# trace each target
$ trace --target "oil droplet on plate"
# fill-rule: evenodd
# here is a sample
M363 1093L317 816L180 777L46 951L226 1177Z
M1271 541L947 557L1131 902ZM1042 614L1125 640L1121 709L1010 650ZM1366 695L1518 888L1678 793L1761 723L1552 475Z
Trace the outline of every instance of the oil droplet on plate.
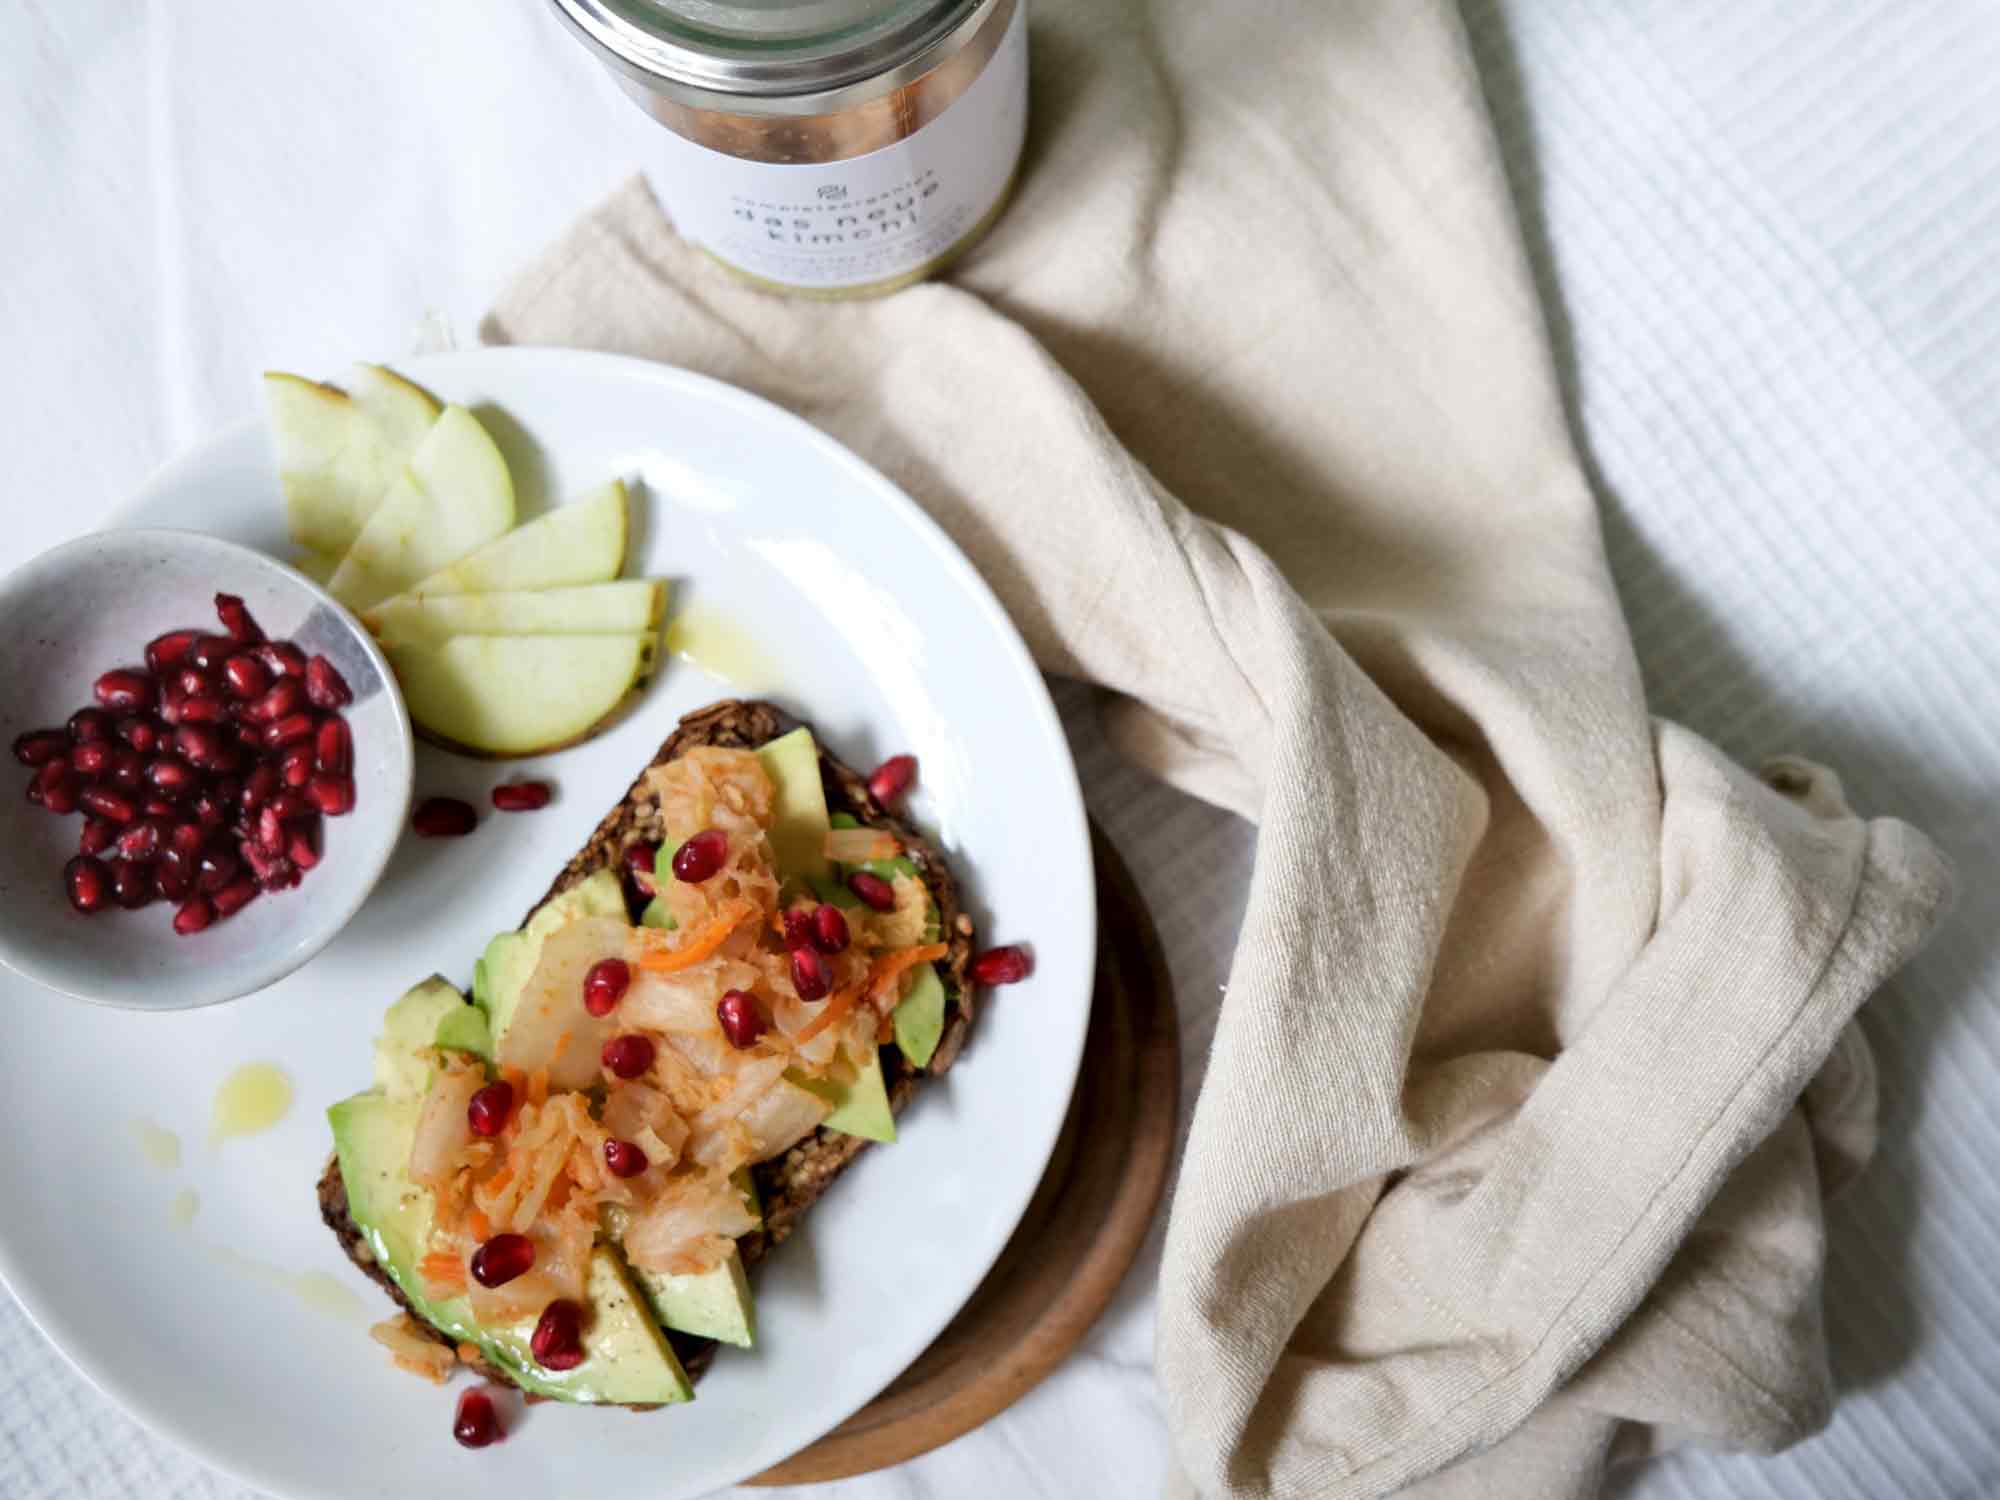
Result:
M185 1231L190 1229L199 1209L199 1196L192 1188L183 1188L169 1204L168 1216L170 1225L176 1229Z
M360 1296L329 1273L321 1271L291 1272L225 1247L206 1246L207 1253L215 1261L230 1268L245 1279L252 1279L295 1296L315 1310L343 1321L365 1326L369 1320L367 1307Z
M150 1165L161 1170L172 1170L180 1167L181 1149L178 1135L148 1119L140 1118L133 1121L133 1127L141 1152Z
M277 1124L289 1110L292 1099L291 1083L283 1071L269 1063L248 1063L237 1068L218 1086L212 1103L210 1135L211 1145L233 1136L256 1134Z
M664 642L666 651L738 688L767 690L779 685L780 675L758 642L721 610L696 604L679 610L667 626Z

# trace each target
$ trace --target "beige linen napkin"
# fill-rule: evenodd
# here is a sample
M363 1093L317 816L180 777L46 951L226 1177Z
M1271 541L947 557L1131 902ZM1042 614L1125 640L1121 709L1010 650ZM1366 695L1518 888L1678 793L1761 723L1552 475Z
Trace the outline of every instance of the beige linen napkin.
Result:
M950 282L852 306L783 301L746 289L677 239L636 183L577 228L506 295L485 330L492 339L626 350L706 371L777 399L879 463L936 515L999 591L1045 669L1101 683L1116 738L1144 766L1259 823L1246 918L1175 1194L1159 1294L1157 1368L1186 1484L1206 1494L1375 1495L1433 1473L1432 1492L1534 1497L1590 1493L1608 1456L1683 1437L1771 1449L1822 1423L1830 1397L1818 1322L1822 1195L1872 1148L1872 1071L1851 1015L1924 938L1946 899L1947 874L1927 840L1902 824L1851 816L1828 774L1790 762L1760 783L1685 730L1649 721L1456 15L1442 0L1288 0L1229 7L1105 0L1036 11L1031 149L1015 206Z

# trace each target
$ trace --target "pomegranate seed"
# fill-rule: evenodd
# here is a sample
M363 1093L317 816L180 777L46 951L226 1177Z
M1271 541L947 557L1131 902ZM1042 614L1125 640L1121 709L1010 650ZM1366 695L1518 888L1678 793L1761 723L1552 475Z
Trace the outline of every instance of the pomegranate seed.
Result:
M641 1076L651 1067L655 1057L655 1045L648 1037L636 1034L626 1034L611 1039L604 1044L601 1053L601 1064L618 1078L629 1080Z
M738 988L724 992L717 1005L718 1021L731 1044L739 1049L749 1049L767 1029L768 1024L751 996Z
M267 762L256 766L245 782L239 799L241 811L247 815L258 811L276 792L279 784L276 768Z
M104 741L93 741L74 746L69 757L70 766L82 777L92 780L105 773L112 766L112 747Z
M712 877L719 871L728 854L727 836L720 829L707 828L689 838L676 851L672 858L671 867L676 878L685 883L699 883Z
M201 781L197 773L189 762L177 756L163 754L145 767L146 779L159 794L170 799L177 799L191 794Z
M850 939L848 924L840 909L830 904L821 904L811 914L812 937L812 945L822 953L831 954L839 953L848 947Z
M319 771L336 775L348 775L352 768L352 738L346 721L336 714L322 720L317 730L315 742L315 764Z
M199 696L217 697L217 685L208 674L190 665L182 667L175 675L172 685L183 699Z
M452 1429L454 1438L461 1446L474 1449L482 1448L503 1439L505 1435L491 1397L482 1390L475 1388L464 1391L458 1400Z
M974 983L984 986L995 986L1020 982L1032 972L1032 956L1024 946L1008 945L989 949L977 956L970 965L968 972Z
M144 816L156 818L172 818L178 811L176 804L160 796L155 795L149 797L141 804L140 811Z
M282 854L265 849L258 840L246 839L239 844L239 850L258 886L265 891L273 891L287 888L297 883L297 871Z
M545 1308L531 1337L531 1352L537 1363L547 1370L560 1371L575 1368L585 1357L581 1339L581 1311L576 1303L566 1299L556 1299Z
M194 644L200 633L193 630L180 630L161 634L146 645L144 656L147 666L155 675L161 675L181 662Z
M306 668L306 658L301 650L287 642L263 642L254 649L254 653L266 666L275 677L301 677Z
M12 748L16 759L23 765L38 767L68 752L71 744L69 736L62 730L37 730L22 734L14 740Z
M128 910L141 908L153 899L155 884L151 863L138 861L123 861L113 867L113 895L118 905Z
M501 1286L532 1269L535 1261L535 1248L532 1240L522 1234L503 1232L488 1239L476 1249L470 1259L469 1268L472 1276L481 1286L491 1289Z
M603 1153L607 1169L615 1178L630 1178L643 1173L650 1164L641 1148L633 1143L615 1138L605 1140Z
M99 818L87 816L83 820L82 829L79 839L79 853L86 855L99 855L112 845L117 835L117 826Z
M74 811L87 794L99 792L101 788L87 787L79 791L78 780L65 757L46 762L38 771L32 783L38 801L49 811L60 816L65 816Z
M302 871L313 869L320 861L321 855L318 826L316 822L309 824L296 824L291 826L288 832L285 850L286 857L294 867Z
M592 1016L601 1018L610 1014L630 986L630 968L624 960L615 957L600 960L593 964L585 976L582 989L584 1007Z
M190 804L189 809L204 832L212 832L228 821L226 809L234 799L225 799L217 790L200 793Z
M870 774L867 785L871 797L884 807L890 807L900 801L915 780L918 762L911 755L897 755L886 760Z
M211 846L203 851L199 857L197 868L197 883L200 890L206 893L217 893L234 880L240 868L239 860L233 851L219 846Z
M649 897L657 893L656 869L660 845L640 842L628 846L623 852L622 861L626 872L640 891Z
M113 758L108 778L113 786L123 792L136 792L142 785L145 760L138 752L127 747L116 747L113 751Z
M154 867L155 891L161 899L171 902L179 902L188 897L194 887L194 868L192 862L170 847L160 855Z
M238 700L246 700L260 697L272 684L272 672L259 658L247 653L240 653L227 659L222 668L223 682L230 694Z
M172 924L175 933L182 936L192 935L206 929L216 918L216 909L208 896L198 894L189 898L177 908Z
M818 1001L824 999L831 990L831 971L821 955L809 946L791 949L791 977L799 999L806 1001Z
M239 596L218 592L213 599L218 617L234 641L240 644L251 645L262 642L266 637Z
M513 1088L507 1081L501 1080L486 1085L474 1093L468 1104L468 1125L475 1135L491 1139L500 1134L505 1126L513 1107Z
M75 795L75 802L94 815L116 824L123 825L132 822L137 813L133 803L117 791L102 786L90 786Z
M268 749L275 749L311 738L314 730L313 718L309 713L301 712L288 715L268 723L265 727L262 738L264 746Z
M280 818L287 823L316 820L319 816L319 810L309 797L290 791L280 791L273 796L270 803Z
M39 806L43 804L44 798L39 779L31 777L25 785L25 798L31 804Z
M304 688L296 678L280 677L264 694L257 698L242 710L243 718L263 725L297 713L305 706Z
M217 917L224 918L231 916L255 899L261 892L253 879L246 877L222 887L213 894L212 901Z
M197 859L204 847L205 837L204 831L198 823L182 821L171 827L167 840L168 847L191 861Z
M114 669L103 674L96 680L93 690L98 703L107 709L122 713L150 710L157 700L157 685L148 674L130 669Z
M221 732L206 724L196 723L184 723L175 729L173 739L174 748L182 758L195 767L205 770L216 770L224 760L225 752Z
M459 837L470 833L477 824L477 812L471 805L458 799L446 797L434 797L423 800L415 810L412 821L415 831L422 837ZM320 779L315 779L315 790Z
M157 719L134 715L119 720L115 731L118 738L141 754L148 754L158 747L163 737L162 727Z
M205 674L217 672L227 658L238 651L242 644L230 636L205 633L197 637L184 658L183 665Z
M492 789L491 799L496 809L509 812L537 811L549 802L553 790L546 781L520 781L497 786Z
M132 823L122 830L116 840L117 857L127 860L149 860L157 853L161 845L161 826L149 818Z
M102 910L112 895L112 873L103 862L89 855L79 855L68 861L64 869L65 888L71 905L80 912L92 913Z
M187 723L217 724L222 722L228 717L228 706L221 697L210 694L184 696L177 701L178 722Z
M320 812L330 817L344 815L353 809L356 799L355 786L350 776L316 774L308 781L306 795ZM438 831L425 829L424 812L434 803L451 799L431 799L418 809L414 820L419 833L428 836L440 836ZM458 807L464 808L469 820L464 828L456 832L468 832L476 816L464 803L457 803ZM455 830L445 829L442 833L449 834Z
M285 786L295 790L305 788L313 773L315 758L315 748L309 743L296 743L285 748L278 758L277 764L280 780Z
M783 937L788 949L812 945L812 926L810 909L799 907L784 911L781 921Z
M111 716L96 708L84 708L74 713L67 723L67 730L71 739L78 743L87 743L112 738L114 720Z
M849 890L860 900L871 909L882 912L893 911L895 904L894 888L889 882L874 874L864 871L856 871L849 875L846 883Z
M326 656L317 653L307 661L304 675L307 697L315 707L328 710L345 707L353 701L353 694L344 677Z
M267 803L260 811L256 827L257 844L268 854L278 854L282 852L285 841L285 831L283 822L274 806Z

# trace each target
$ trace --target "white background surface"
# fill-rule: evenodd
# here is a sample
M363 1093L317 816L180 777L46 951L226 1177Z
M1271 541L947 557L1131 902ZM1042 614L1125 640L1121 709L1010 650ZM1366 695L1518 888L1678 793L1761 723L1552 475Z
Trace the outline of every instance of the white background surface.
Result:
M1832 1211L1827 1320L1844 1401L1830 1431L1775 1461L1683 1454L1619 1478L1622 1496L1983 1496L2000 1490L2000 1273L1990 1249L2000 1220L2000 960L2000 289L2000 14L1981 0L1796 0L1782 7L1717 0L1467 0L1467 11L1606 513L1608 538L1656 705L1748 759L1794 749L1838 766L1858 807L1908 816L1936 834L1960 864L1961 908L1937 943L1865 1013L1883 1070L1884 1146L1874 1168ZM0 427L8 469L0 506L8 562L87 527L170 453L253 408L255 371L270 365L333 373L355 357L393 358L451 328L464 342L509 271L644 160L654 131L533 0L364 0L311 8L243 0L33 0L0 16ZM1150 1391L1150 1304L1142 1271L1075 1360L996 1423L911 1466L819 1492L845 1499L1156 1494L1165 1438ZM1065 699L1089 796L1155 903L1179 982L1190 1088L1198 1075L1237 908L1249 833L1231 819L1144 785L1110 761L1075 697ZM238 1496L242 1491L141 1431L66 1369L9 1302L0 1301L0 1496ZM63 1149L54 1121L46 1138L6 1149Z

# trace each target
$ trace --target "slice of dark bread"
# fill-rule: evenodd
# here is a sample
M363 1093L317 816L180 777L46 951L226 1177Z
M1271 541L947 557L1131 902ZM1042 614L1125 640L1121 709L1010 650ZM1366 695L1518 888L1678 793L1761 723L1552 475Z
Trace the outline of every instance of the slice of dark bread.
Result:
M973 924L961 907L956 879L936 847L877 803L868 791L865 777L832 755L816 733L822 782L829 811L849 813L864 825L890 830L902 841L937 905L948 955L938 964L948 999L944 1032L928 1068L916 1069L892 1046L881 1053L891 1109L899 1115L923 1078L947 1071L963 1046L974 1015L966 973L973 947ZM551 885L543 901L574 886L599 869L622 870L623 853L634 843L661 844L666 834L644 772L700 745L752 750L798 727L801 722L770 702L728 700L687 715ZM870 1142L823 1127L779 1157L752 1168L763 1202L764 1226L738 1240L745 1266L753 1266L791 1233L804 1213ZM408 1301L373 1257L350 1212L337 1159L331 1157L317 1187L322 1217L351 1259L409 1311ZM669 1335L690 1376L698 1379L714 1357L714 1342L673 1333ZM459 1358L489 1378L508 1382L507 1374L479 1359L470 1346L461 1346ZM416 1321L442 1343L452 1342L418 1317Z

